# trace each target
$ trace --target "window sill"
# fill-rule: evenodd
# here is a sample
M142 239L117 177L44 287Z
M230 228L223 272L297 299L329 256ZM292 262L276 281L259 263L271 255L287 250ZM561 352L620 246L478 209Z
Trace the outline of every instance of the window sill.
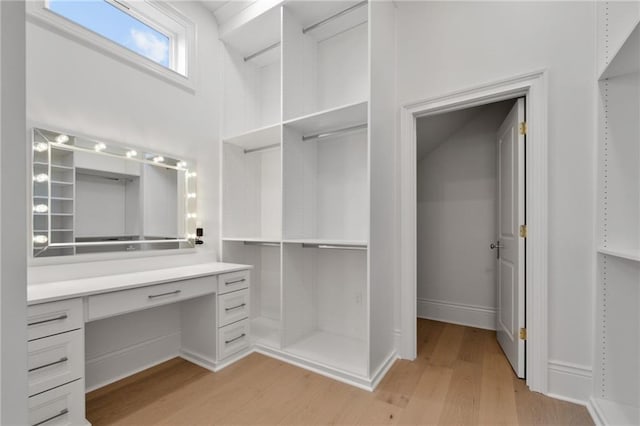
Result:
M27 20L55 32L71 40L82 44L135 68L191 93L195 93L195 62L194 57L195 45L190 46L189 75L185 76L177 72L167 68L118 44L59 15L45 8L43 2L37 1L27 1ZM195 25L193 25L193 33L195 33ZM194 42L196 37L191 37Z

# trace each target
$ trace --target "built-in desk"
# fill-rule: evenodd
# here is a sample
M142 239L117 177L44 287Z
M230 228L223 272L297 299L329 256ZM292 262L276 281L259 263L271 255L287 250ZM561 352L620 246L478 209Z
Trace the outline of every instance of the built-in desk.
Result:
M84 323L177 302L182 303L181 316L183 331L181 338L181 356L208 369L215 371L243 356L250 348L249 331L249 272L252 266L224 263L209 263L198 265L29 285L28 290L28 351L30 424L46 426L87 424L85 417L85 382Z

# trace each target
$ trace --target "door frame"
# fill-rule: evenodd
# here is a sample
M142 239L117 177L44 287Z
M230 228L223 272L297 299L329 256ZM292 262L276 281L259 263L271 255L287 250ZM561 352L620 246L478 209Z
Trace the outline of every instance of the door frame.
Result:
M399 305L401 326L398 352L403 359L415 359L417 352L417 190L416 119L422 116L468 108L522 96L526 98L527 131L526 156L526 219L528 234L525 244L526 280L526 320L527 334L526 357L526 382L531 390L546 393L548 388L547 372L548 354L548 145L547 113L548 109L547 70L541 70L517 76L428 99L410 103L403 106L400 111L399 182L400 207L399 214L399 243L400 301Z

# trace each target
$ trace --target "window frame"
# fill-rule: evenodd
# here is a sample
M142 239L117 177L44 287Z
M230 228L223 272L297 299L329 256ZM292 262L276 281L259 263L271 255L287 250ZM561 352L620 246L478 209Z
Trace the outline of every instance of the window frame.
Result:
M27 1L27 15L30 20L49 28L70 39L87 45L125 63L190 91L195 92L196 56L196 24L170 4L162 1L149 1L105 0L110 4L144 24L168 37L170 42L169 57L169 68L83 26L53 11L48 8L48 0Z

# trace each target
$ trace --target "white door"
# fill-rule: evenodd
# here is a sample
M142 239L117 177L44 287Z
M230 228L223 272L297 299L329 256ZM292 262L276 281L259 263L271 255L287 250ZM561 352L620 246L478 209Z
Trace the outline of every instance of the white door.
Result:
M497 259L497 339L518 377L525 378L525 340L520 338L520 330L525 327L525 276L524 259L525 239L520 236L520 226L525 224L524 184L525 168L524 170L525 137L520 130L520 126L525 120L525 109L524 98L519 98L497 133L498 172L498 206L497 243L491 246L496 249Z

